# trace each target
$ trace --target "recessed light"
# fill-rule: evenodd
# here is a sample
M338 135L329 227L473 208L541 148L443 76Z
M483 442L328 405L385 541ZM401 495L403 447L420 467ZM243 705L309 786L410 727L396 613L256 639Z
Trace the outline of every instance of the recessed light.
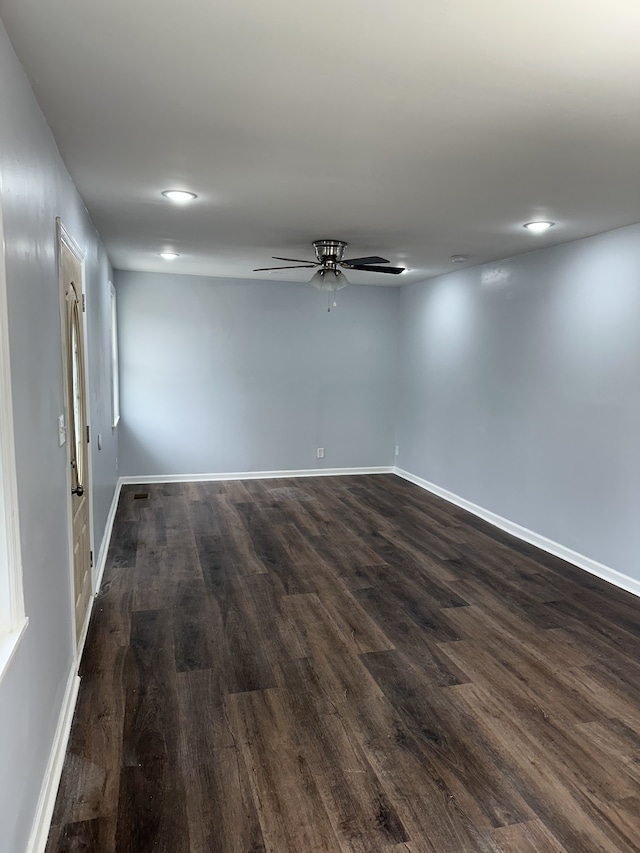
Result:
M555 223L551 221L534 221L525 223L523 227L535 234L542 234L554 225Z
M469 256L464 254L453 254L450 259L452 263L458 264L465 263L469 258Z
M164 251L159 253L158 253L161 258L165 260L173 260L179 257L179 253L174 252L170 251Z
M161 192L163 196L176 203L187 203L197 198L196 194L191 192L179 190L169 190Z

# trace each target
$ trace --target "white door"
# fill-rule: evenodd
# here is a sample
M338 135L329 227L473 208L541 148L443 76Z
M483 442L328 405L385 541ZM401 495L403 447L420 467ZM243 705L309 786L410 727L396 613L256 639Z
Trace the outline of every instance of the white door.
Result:
M72 522L73 588L74 593L76 641L78 642L84 625L92 589L91 566L87 409L85 374L82 279L82 264L62 238L60 244L60 263L63 306L64 346L67 394L67 431L69 446Z

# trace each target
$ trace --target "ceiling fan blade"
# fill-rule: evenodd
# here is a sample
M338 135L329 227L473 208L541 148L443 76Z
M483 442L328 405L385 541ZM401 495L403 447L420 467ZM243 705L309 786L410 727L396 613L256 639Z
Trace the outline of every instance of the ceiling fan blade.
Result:
M294 263L302 263L310 265L318 265L318 261L307 260L295 259L285 258L273 256L274 259L286 261Z
M278 270L297 269L302 268L313 269L315 266L308 264L296 266L277 267L261 268L254 269L253 271L263 271Z
M404 272L405 268L395 267L372 266L362 265L354 265L350 268L355 270L370 271L380 273L384 273L396 275Z
M368 257L364 257L344 260L340 263L351 265L365 265L389 263L388 260L378 256L370 256Z

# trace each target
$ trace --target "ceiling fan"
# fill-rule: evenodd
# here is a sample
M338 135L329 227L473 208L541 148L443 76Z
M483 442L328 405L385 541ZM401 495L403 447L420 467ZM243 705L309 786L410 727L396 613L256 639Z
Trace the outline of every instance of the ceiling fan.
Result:
M404 268L380 265L390 263L387 259L377 256L343 259L344 252L348 244L343 241L325 239L314 241L313 246L316 256L316 261L275 257L273 259L285 261L295 264L295 266L260 268L253 271L264 271L306 268L311 269L319 267L309 283L321 290L336 291L350 283L339 267L350 269L396 275L404 272Z

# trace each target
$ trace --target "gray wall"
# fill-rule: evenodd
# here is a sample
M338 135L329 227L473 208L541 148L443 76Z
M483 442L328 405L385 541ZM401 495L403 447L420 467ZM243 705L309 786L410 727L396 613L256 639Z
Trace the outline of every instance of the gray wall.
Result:
M508 519L639 580L640 528L638 521L640 493L640 226L634 226L498 263L457 272L402 289L399 414L397 432L400 467Z
M66 448L57 446L57 417L63 410L62 357L58 293L55 216L61 216L67 228L86 253L85 265L89 345L90 414L95 435L103 433L103 451L93 442L92 457L95 494L94 519L96 550L100 545L116 481L116 435L112 433L110 419L108 325L110 264L67 172L20 65L0 23L0 182L5 232L11 360L25 608L31 623L0 686L0 851L21 853L26 847L73 657L70 563L68 549Z
M122 405L120 445L120 471L122 475L185 474L392 465L395 418L393 400L397 363L397 329L399 292L397 288L349 286L338 293L338 307L327 313L327 295L301 284L220 279L166 274L117 272ZM316 460L316 447L325 447L325 460Z

